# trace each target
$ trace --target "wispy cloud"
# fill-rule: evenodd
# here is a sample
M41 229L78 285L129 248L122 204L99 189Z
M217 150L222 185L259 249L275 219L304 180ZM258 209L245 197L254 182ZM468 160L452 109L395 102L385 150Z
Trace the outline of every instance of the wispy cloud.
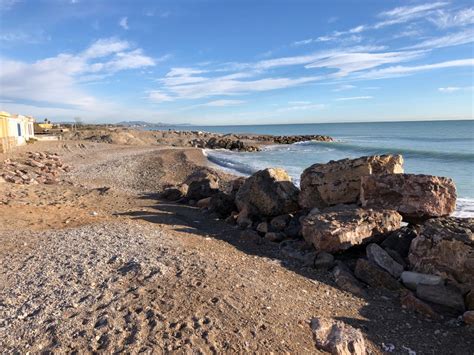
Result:
M280 108L275 111L279 112L298 111L308 111L321 110L327 107L326 106L325 104L312 103L308 102L309 103L301 103L299 104L297 103L290 106Z
M450 3L446 2L433 2L424 4L398 7L388 11L381 12L378 16L384 19L377 23L372 27L376 29L391 25L403 23L416 19L424 17L428 14L437 9L447 6Z
M13 5L15 5L21 1L19 0L0 0L0 10L4 10L5 11L9 10L15 6Z
M472 90L472 86L464 87L459 87L450 86L446 87L442 87L438 88L438 91L442 93L452 93L460 91L471 90Z
M430 49L447 47L460 45L474 42L474 29L468 29L457 33L454 33L435 38L428 39L417 44L407 47L407 49Z
M333 92L337 92L349 90L356 88L356 86L349 84L343 84L345 85L340 85L336 88L332 89Z
M126 30L130 29L129 28L128 21L128 17L122 17L119 22L119 26Z
M454 60L430 64L427 64L415 66L394 66L377 70L368 71L368 72L360 74L357 78L366 79L380 79L400 76L407 75L419 72L448 68L465 67L470 67L474 66L474 59L461 59L459 60Z
M471 8L466 8L455 11L452 11L444 9L440 9L433 13L428 19L437 26L442 29L453 27L464 26L470 25L474 23L474 7L469 7Z
M373 99L373 96L355 96L353 97L346 97L336 98L335 101L349 101L360 100L364 100Z
M240 105L245 103L247 101L239 100L226 100L222 99L224 100L216 100L208 102L202 105L202 106L215 107L224 107Z

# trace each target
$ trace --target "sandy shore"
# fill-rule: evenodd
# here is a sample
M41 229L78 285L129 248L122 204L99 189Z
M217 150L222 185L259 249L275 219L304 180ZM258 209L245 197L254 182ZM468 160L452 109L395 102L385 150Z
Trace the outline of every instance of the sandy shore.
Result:
M442 353L465 354L473 352L473 332L450 318L433 321L401 309L397 295L380 289L368 289L367 297L361 298L337 288L328 272L305 267L282 256L277 244L261 239L242 238L239 229L205 215L198 208L159 201L157 193L164 187L180 183L196 171L212 169L199 149L143 145L129 146L81 141L37 143L20 149L10 156L13 160L29 150L58 152L64 162L74 167L59 185L30 185L0 184L0 261L0 348L4 352L107 352L123 351L134 353L171 351L213 353L218 352L287 352L302 353L317 352L309 325L311 317L324 316L342 320L364 332L374 353L380 353L384 344L394 344L396 353L406 354L410 348L420 354ZM224 185L233 177L222 172L216 172Z

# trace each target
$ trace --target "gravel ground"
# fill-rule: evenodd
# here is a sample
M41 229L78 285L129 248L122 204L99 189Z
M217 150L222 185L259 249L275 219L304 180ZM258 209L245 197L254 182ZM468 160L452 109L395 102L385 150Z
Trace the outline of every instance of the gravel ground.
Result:
M367 289L368 297L360 298L335 287L329 272L310 269L282 257L277 244L260 239L242 238L239 230L220 221L212 220L195 208L159 202L147 195L170 183L179 183L191 172L202 168L200 151L91 144L55 147L74 169L70 176L71 185L36 187L38 200L32 199L33 191L21 195L21 201L13 200L0 211L0 309L0 348L3 353L75 352L79 353L124 351L128 353L177 352L213 353L220 352L276 352L317 353L308 321L315 316L333 317L361 329L367 338L371 352L379 353L381 349L394 347L393 353L408 354L410 349L419 354L473 354L474 331L454 319L429 320L401 309L397 294L374 289ZM54 218L69 211L83 211L72 228L68 225L54 226ZM26 224L43 230L11 228L15 220L4 212L18 213L28 207L27 212L21 215ZM93 188L108 186L115 192L100 193ZM98 217L91 217L89 211L98 211ZM50 224L42 224L46 213Z

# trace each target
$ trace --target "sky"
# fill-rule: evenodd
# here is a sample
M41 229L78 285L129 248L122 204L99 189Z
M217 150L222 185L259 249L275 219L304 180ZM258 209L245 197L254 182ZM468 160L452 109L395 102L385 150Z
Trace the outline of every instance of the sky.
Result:
M201 0L173 1L129 0L0 0L0 110L60 121L71 121L76 117L90 123L140 120L173 124L185 123L205 125L269 124L448 119L473 119L474 6L472 1L407 1L277 0L269 1L233 0L209 1Z

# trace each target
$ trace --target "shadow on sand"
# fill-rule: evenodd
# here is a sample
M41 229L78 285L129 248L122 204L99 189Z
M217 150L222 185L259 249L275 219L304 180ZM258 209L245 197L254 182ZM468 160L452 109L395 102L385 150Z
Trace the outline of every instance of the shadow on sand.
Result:
M453 354L465 354L467 343L471 343L474 338L474 331L464 326L454 325L455 320L447 318L435 321L402 309L399 299L399 293L379 288L366 288L366 296L362 298L367 304L358 311L364 320L344 317L334 317L363 331L369 340L381 348L383 344L394 344L396 350L392 353L410 354L409 349L420 349L420 353L425 353L428 348L428 353L440 353L435 349L451 349ZM175 230L192 234L203 237L210 237L227 242L239 250L249 255L268 258L279 261L280 265L293 272L312 280L326 284L339 290L332 277L332 272L325 270L318 270L302 265L299 261L285 257L280 251L279 244L272 242L260 237L241 238L241 229L214 218L195 207L181 204L160 201L157 194L145 194L140 199L154 201L153 205L145 204L150 209L124 213L120 215L142 220L152 223L172 225ZM464 339L456 342L455 339Z

